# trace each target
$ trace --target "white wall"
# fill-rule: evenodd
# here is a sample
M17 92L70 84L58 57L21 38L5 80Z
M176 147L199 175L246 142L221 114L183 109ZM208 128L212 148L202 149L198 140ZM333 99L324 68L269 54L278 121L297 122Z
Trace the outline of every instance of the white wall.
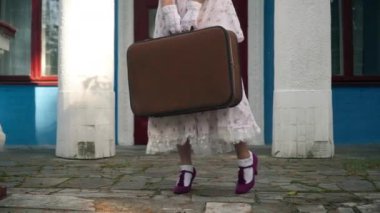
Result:
M276 157L332 157L334 152L332 132L331 67L331 29L330 0L275 0L275 80L274 103L274 116L273 137L272 154Z
M59 86L58 101L57 138L56 155L60 157L82 159L89 159L107 157L115 155L115 127L114 82L114 1L94 0L65 0L60 2L61 17L60 28L59 53Z
M130 107L130 101L129 92L127 71L126 56L127 48L133 43L134 39L134 6L132 0L119 0L119 22L118 26L119 32L118 38L119 50L118 55L119 59L118 66L119 67L118 74L118 104L117 108L118 112L118 139L119 145L134 145L134 117Z

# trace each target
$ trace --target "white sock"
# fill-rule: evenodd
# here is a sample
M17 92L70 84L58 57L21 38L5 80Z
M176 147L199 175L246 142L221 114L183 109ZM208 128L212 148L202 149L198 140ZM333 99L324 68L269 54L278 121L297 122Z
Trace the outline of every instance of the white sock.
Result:
M238 166L240 167L244 167L251 166L253 161L253 157L251 151L249 151L250 155L250 157L245 159L238 159ZM247 182L245 183L250 183L253 179L253 168L251 167L249 168L245 168L244 171L244 180Z
M192 174L186 172L184 176L184 185L185 187L189 186L192 178ZM193 169L193 165L180 165L180 171L184 170L187 171L191 172L195 171ZM178 181L177 179L177 185L178 183L179 179Z

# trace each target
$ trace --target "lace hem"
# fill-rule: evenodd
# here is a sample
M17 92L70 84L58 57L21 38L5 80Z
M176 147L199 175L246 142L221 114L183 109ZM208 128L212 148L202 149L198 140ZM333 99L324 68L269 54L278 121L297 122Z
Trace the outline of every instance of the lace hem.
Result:
M151 154L166 153L176 151L178 145L183 145L188 140L191 145L194 154L203 155L207 155L219 153L223 153L230 152L234 150L234 145L241 142L245 142L250 145L253 141L255 137L261 131L251 127L249 128L240 128L231 130L227 129L222 131L218 131L218 134L198 135L199 136L190 135L190 134L178 137L177 135L149 135L149 141L147 147L146 153Z

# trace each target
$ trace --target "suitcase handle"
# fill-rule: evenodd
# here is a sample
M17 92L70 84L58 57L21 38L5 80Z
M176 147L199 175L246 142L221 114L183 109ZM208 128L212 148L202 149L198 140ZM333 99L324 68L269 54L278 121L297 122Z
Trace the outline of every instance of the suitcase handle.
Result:
M191 32L195 30L194 26L193 25L190 29L190 31L182 32L178 34L184 33ZM177 35L175 34L174 34L169 31L169 35L172 36L173 35Z

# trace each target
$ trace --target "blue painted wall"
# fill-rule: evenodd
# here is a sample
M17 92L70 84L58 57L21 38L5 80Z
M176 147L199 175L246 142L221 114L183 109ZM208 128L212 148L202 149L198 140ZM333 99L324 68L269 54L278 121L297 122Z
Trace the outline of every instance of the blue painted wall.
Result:
M264 18L264 79L264 138L265 144L272 144L273 120L273 102L274 80L274 8L274 0L266 0L264 4L265 15Z
M334 140L336 144L380 143L380 86L374 86L373 87L365 86L361 87L357 86L333 86L333 110L334 132Z
M30 86L0 85L0 122L6 135L7 135L6 145L54 145L56 142L57 110L57 87L42 87Z

